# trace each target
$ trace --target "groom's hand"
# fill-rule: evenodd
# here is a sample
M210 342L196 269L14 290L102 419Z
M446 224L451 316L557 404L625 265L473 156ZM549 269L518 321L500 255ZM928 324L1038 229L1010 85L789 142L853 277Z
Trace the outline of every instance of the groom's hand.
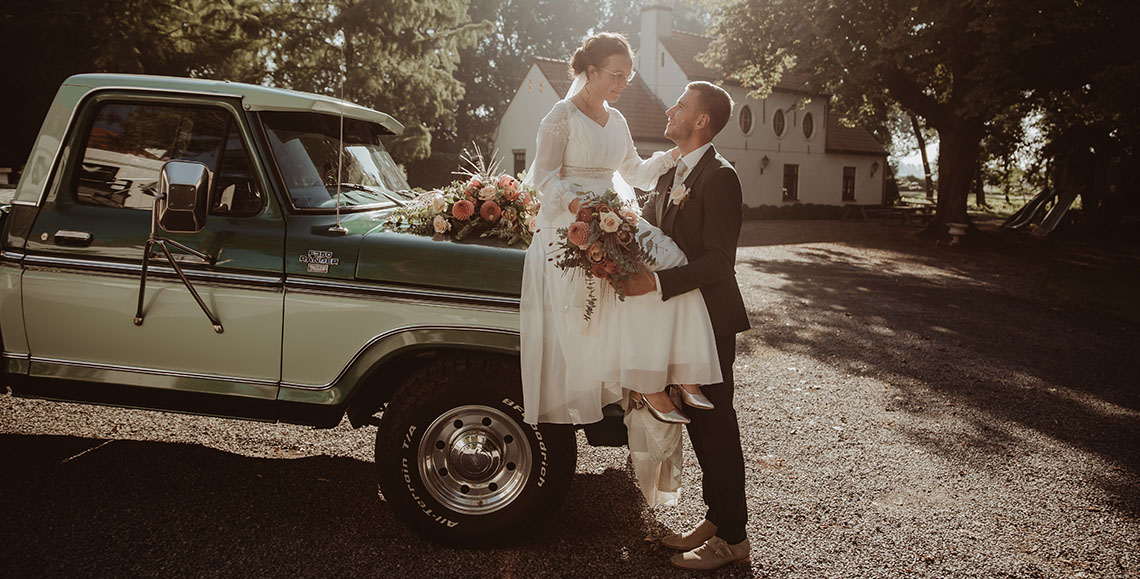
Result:
M624 295L630 297L646 294L655 291L657 287L656 278L651 272L643 271L642 272L622 282Z

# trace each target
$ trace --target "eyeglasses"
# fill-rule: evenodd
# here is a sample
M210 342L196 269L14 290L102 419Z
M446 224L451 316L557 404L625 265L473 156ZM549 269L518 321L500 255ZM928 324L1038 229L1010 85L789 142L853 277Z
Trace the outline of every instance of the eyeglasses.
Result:
M626 85L630 84L634 79L636 75L636 71L631 71L627 77L623 77L621 72L617 71L613 71L599 67L596 67L597 69L607 73L611 74L615 83L621 83L624 81Z

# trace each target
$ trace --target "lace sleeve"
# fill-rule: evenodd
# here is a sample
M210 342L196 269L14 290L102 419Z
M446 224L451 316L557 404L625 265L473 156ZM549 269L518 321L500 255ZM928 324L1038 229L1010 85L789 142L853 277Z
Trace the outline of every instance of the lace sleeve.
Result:
M540 124L536 142L536 155L533 167L533 184L540 194L544 206L561 207L568 211L571 194L567 185L560 179L560 172L570 133L568 105L573 106L565 100L556 104Z
M643 160L638 154L623 115L622 121L626 128L626 151L625 156L619 168L622 178L632 186L639 189L648 191L656 187L657 181L663 174L676 165L676 161L668 151L655 152L650 158Z

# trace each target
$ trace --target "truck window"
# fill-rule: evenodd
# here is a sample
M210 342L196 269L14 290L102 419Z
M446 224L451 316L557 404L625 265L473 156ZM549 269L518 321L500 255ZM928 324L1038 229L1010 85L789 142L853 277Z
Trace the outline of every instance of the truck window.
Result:
M117 208L150 210L156 190L159 172L165 162L171 160L200 161L212 171L214 192L211 215L250 216L260 212L263 202L251 170L248 156L231 115L220 109L205 107L110 102L99 105L88 135L74 190L78 203Z

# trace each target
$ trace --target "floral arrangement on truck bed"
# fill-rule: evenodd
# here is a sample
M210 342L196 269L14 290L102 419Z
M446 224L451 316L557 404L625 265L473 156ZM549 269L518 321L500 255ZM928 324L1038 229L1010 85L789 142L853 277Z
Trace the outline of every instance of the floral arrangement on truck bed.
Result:
M559 240L555 245L555 265L565 271L578 272L585 276L588 293L584 308L584 319L589 320L597 304L595 280L605 280L614 291L618 299L624 301L622 282L637 274L646 266L655 266L656 262L646 245L649 232L642 234L640 241L637 237L639 214L632 204L625 203L617 193L607 189L603 194L579 193L580 205L575 221L567 227L558 230Z
M522 185L518 179L505 173L498 174L494 163L488 165L478 153L474 160L464 157L472 169L456 173L468 178L454 181L446 187L423 193L409 204L394 211L388 218L388 223L417 234L447 237L459 240L473 236L500 238L510 245L519 242L528 246L533 235L534 221L540 206L533 188Z

